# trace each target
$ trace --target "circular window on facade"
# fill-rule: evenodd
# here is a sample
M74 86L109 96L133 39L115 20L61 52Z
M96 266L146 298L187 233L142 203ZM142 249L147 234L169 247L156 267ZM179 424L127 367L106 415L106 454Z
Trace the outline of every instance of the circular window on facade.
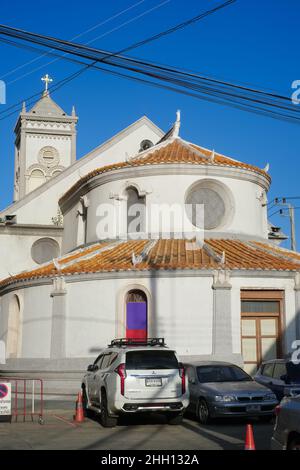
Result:
M60 253L60 248L58 243L54 240L50 238L41 238L33 243L31 250L31 255L34 262L38 264L42 264L47 262L53 259L58 257Z
M141 152L145 151L149 149L154 146L153 142L147 139L146 139L142 141L140 145L140 149L139 152Z
M212 180L204 180L194 184L189 190L186 199L186 212L189 219L193 225L201 229L210 230L218 228L222 226L228 221L233 205L231 202L229 191L223 184Z
M39 161L40 163L49 167L53 166L58 165L59 161L59 155L57 149L51 146L46 146L41 149L39 153Z

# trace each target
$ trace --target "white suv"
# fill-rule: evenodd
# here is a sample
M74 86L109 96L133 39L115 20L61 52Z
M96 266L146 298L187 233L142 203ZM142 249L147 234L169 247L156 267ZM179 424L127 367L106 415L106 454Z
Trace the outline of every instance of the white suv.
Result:
M90 410L100 413L102 425L106 427L114 427L120 414L143 412L163 412L167 417L169 424L180 424L183 414L189 403L189 396L184 368L179 362L175 351L167 348L163 338L154 338L145 340L137 340L121 339L113 340L107 349L103 350L92 365L88 366L88 370L83 379L82 383L83 405L86 412Z

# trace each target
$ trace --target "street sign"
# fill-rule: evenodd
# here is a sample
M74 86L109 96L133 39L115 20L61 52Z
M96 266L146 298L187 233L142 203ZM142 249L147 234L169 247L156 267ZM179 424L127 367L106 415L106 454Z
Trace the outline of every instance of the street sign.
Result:
M6 418L10 419L11 417L11 383L5 382L0 383L0 418L2 421L2 418Z

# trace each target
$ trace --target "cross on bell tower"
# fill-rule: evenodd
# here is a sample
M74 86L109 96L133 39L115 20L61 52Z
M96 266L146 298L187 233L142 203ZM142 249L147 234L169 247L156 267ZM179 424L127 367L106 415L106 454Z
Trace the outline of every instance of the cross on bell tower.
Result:
M44 95L48 95L48 89L49 83L52 83L53 81L53 80L47 73L45 76L41 78L41 82L42 80L45 84L45 86Z

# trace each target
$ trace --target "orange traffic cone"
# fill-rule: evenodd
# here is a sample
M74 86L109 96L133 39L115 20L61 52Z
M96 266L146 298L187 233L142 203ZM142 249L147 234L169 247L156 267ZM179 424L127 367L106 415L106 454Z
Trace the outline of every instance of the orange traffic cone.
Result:
M83 405L82 400L82 395L79 391L76 403L76 409L74 418L75 422L80 423L84 421Z
M245 449L246 450L256 450L255 447L254 437L253 432L253 428L251 424L247 424L246 432Z

